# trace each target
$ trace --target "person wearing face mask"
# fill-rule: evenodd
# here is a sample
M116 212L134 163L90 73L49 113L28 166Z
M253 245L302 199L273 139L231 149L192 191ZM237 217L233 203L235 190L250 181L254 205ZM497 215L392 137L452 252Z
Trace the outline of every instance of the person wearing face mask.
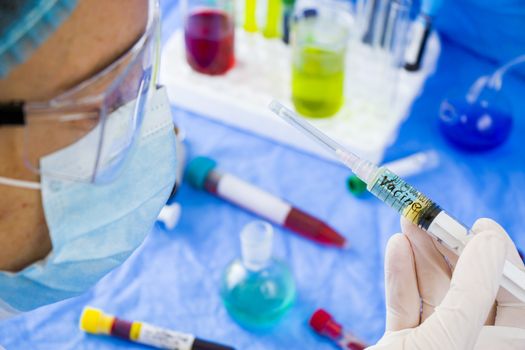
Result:
M0 318L32 309L80 294L121 263L138 247L149 232L175 184L177 166L176 139L165 89L156 86L160 42L159 13L157 0L24 0L18 1L0 0Z

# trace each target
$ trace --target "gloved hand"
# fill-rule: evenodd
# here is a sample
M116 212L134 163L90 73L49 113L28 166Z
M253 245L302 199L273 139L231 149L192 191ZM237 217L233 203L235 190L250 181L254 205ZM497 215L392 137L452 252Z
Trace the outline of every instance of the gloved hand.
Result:
M501 280L504 261L508 259L518 267L525 269L513 243L504 230L494 221L487 219L479 219L472 228L474 235L465 248L459 259L452 252L440 245L426 233L407 221L402 219L402 233L392 236L388 243L385 262L385 281L387 312L386 331L382 339L368 350L470 350L494 350L525 349L525 305L499 286Z

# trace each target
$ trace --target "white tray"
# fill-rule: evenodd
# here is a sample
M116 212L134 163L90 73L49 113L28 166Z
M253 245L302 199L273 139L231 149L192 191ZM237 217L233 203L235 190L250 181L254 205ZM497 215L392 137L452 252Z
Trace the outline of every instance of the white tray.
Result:
M167 88L171 102L180 107L286 144L330 159L334 158L270 112L267 107L272 98L292 107L290 87L290 48L279 40L268 40L257 34L250 34L238 29L235 34L236 66L223 76L208 76L194 72L186 62L183 32L177 31L169 39L163 50L160 80ZM398 87L394 103L389 104L380 101L383 81L378 69L380 61L369 47L359 43L352 44L349 49L345 90L346 104L334 117L324 119L310 119L313 124L357 154L377 163L381 161L386 148L395 141L399 125L405 119L411 104L420 91L427 76L434 71L440 48L438 37L434 34L430 37L422 69L415 73L407 72L402 69L398 71Z

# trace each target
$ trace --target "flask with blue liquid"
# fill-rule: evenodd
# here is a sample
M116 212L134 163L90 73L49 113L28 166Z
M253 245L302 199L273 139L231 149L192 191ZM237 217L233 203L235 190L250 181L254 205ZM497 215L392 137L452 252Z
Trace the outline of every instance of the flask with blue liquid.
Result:
M504 75L512 68L525 62L525 55L521 55L500 67L491 74L481 76L471 85L466 94L457 92L451 93L442 102L440 106L440 128L443 134L455 147L470 151L486 151L497 147L504 143L510 136L513 125L513 114L511 106L502 91Z
M225 307L233 319L246 328L264 328L275 324L290 308L295 298L295 283L291 272L286 264L272 257L272 249L273 229L271 225L262 221L253 221L244 227L240 235L241 245L241 258L235 260L229 264L224 273L221 290L221 294Z

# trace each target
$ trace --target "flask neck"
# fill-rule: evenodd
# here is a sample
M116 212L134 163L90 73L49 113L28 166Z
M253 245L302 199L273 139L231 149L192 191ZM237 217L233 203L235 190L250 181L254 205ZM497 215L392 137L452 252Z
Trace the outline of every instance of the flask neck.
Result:
M270 265L272 257L272 246L273 230L271 225L262 221L254 221L245 226L240 234L242 263L247 270L254 271L259 271Z

